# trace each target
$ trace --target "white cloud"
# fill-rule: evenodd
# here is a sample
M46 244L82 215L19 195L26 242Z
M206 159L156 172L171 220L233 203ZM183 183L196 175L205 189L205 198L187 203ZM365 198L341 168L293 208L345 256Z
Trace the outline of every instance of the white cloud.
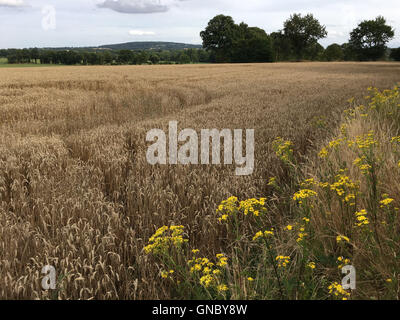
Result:
M185 0L106 0L99 4L98 5L99 8L107 8L121 13L136 14L156 13L161 12L166 12L173 6L182 1L187 1Z
M343 32L331 29L329 29L327 30L328 34L328 38L333 38L331 39L337 38L344 37L347 35Z
M26 6L24 0L0 0L0 6L7 7L22 7Z
M137 36L149 36L156 35L156 33L152 31L133 30L130 30L129 33L130 35Z
M168 6L164 5L158 0L105 0L104 2L98 5L101 8L107 8L118 12L125 13L147 13L164 12L168 11Z

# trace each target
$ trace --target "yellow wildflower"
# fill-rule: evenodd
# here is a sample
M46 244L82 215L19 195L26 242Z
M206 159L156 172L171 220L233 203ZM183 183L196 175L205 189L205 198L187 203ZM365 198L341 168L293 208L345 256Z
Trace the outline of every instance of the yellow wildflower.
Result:
M386 206L390 206L388 205L390 204L395 200L391 198L387 198L385 199L381 201L380 200L381 208L382 208Z
M253 238L253 241L255 241L260 238L263 237L263 233L264 232L260 231L258 232L257 232Z
M293 200L297 201L301 201L308 198L316 196L318 194L314 191L309 189L302 189L294 194L293 199Z
M359 227L365 226L369 224L370 223L368 218L367 217L368 214L366 210L364 209L360 211L355 213L357 221L356 226Z
M314 262L310 262L306 265L311 269L315 269L316 268L316 264Z
M348 237L341 235L337 236L336 239L337 243L340 243L342 241L350 242L350 239Z
M329 293L335 296L336 297L341 298L345 300L350 296L350 293L349 293L343 289L342 285L336 282L334 282L327 288L329 289Z
M328 155L328 150L325 146L324 149L323 147L319 153L319 157L322 158L326 158Z
M228 287L226 285L222 284L218 286L217 289L219 292L223 292L228 290Z
M288 256L283 256L281 255L276 257L276 261L278 262L278 267L281 268L286 267L289 263L291 258Z
M268 185L271 186L276 186L276 178L274 177L273 177L269 178L269 180Z

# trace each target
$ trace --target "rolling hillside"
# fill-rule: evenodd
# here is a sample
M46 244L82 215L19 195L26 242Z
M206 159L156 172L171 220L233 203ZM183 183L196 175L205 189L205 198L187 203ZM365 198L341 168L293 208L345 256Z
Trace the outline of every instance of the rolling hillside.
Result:
M194 49L199 49L203 47L201 45L197 45L180 43L170 42L150 42L144 41L146 42L131 42L115 44L109 44L103 45L96 47L69 47L47 48L43 49L62 50L83 50L88 51L94 50L92 51L105 50L124 50L122 49L129 50L171 50Z

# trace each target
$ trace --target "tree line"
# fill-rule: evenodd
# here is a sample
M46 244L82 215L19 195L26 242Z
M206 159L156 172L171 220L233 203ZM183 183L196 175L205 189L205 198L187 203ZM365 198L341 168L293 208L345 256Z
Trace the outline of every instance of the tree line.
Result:
M203 43L203 47L212 54L217 62L261 62L284 61L316 60L323 61L345 60L350 61L373 61L387 58L388 49L386 45L394 36L394 29L387 24L385 18L379 16L373 20L362 21L350 34L349 42L341 45L333 44L325 49L317 42L327 36L326 27L319 22L312 14L303 15L299 14L293 14L283 23L283 29L268 35L264 30L256 27L250 27L244 23L236 24L231 16L219 15L210 20L205 30L200 33ZM390 58L399 61L400 49L391 49Z
M92 51L76 50L22 49L12 49L0 50L0 57L6 57L9 63L31 63L77 65L115 65L138 64L153 64L224 63L268 62L281 61L299 61L303 60L320 61L373 61L387 59L400 61L400 48L387 50L387 43L394 38L394 29L387 24L385 18L379 16L375 19L362 21L349 35L349 41L341 45L334 43L325 48L317 42L327 36L326 27L319 22L312 14L303 15L299 14L293 14L284 22L282 30L268 34L263 29L256 27L250 27L244 23L236 24L231 16L218 15L211 19L204 31L200 33L203 43L203 49L169 50L96 50Z
M44 64L81 65L113 65L148 64L177 64L200 63L205 63L212 62L210 53L205 50L201 49L173 50L154 50L156 51L144 50L139 51L133 50L108 50L96 51L74 50L55 50L32 48L30 49L0 49L0 57L4 57L8 59L8 63L13 64L29 63Z

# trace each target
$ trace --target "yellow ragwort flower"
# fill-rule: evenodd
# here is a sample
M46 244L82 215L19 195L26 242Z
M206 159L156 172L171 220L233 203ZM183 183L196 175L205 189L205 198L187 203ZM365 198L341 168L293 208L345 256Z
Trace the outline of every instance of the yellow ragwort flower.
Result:
M342 241L350 242L350 239L348 237L341 235L337 236L336 239L337 243L340 243Z
M315 269L316 268L316 264L314 262L310 262L307 264L307 268L308 267L311 269Z

